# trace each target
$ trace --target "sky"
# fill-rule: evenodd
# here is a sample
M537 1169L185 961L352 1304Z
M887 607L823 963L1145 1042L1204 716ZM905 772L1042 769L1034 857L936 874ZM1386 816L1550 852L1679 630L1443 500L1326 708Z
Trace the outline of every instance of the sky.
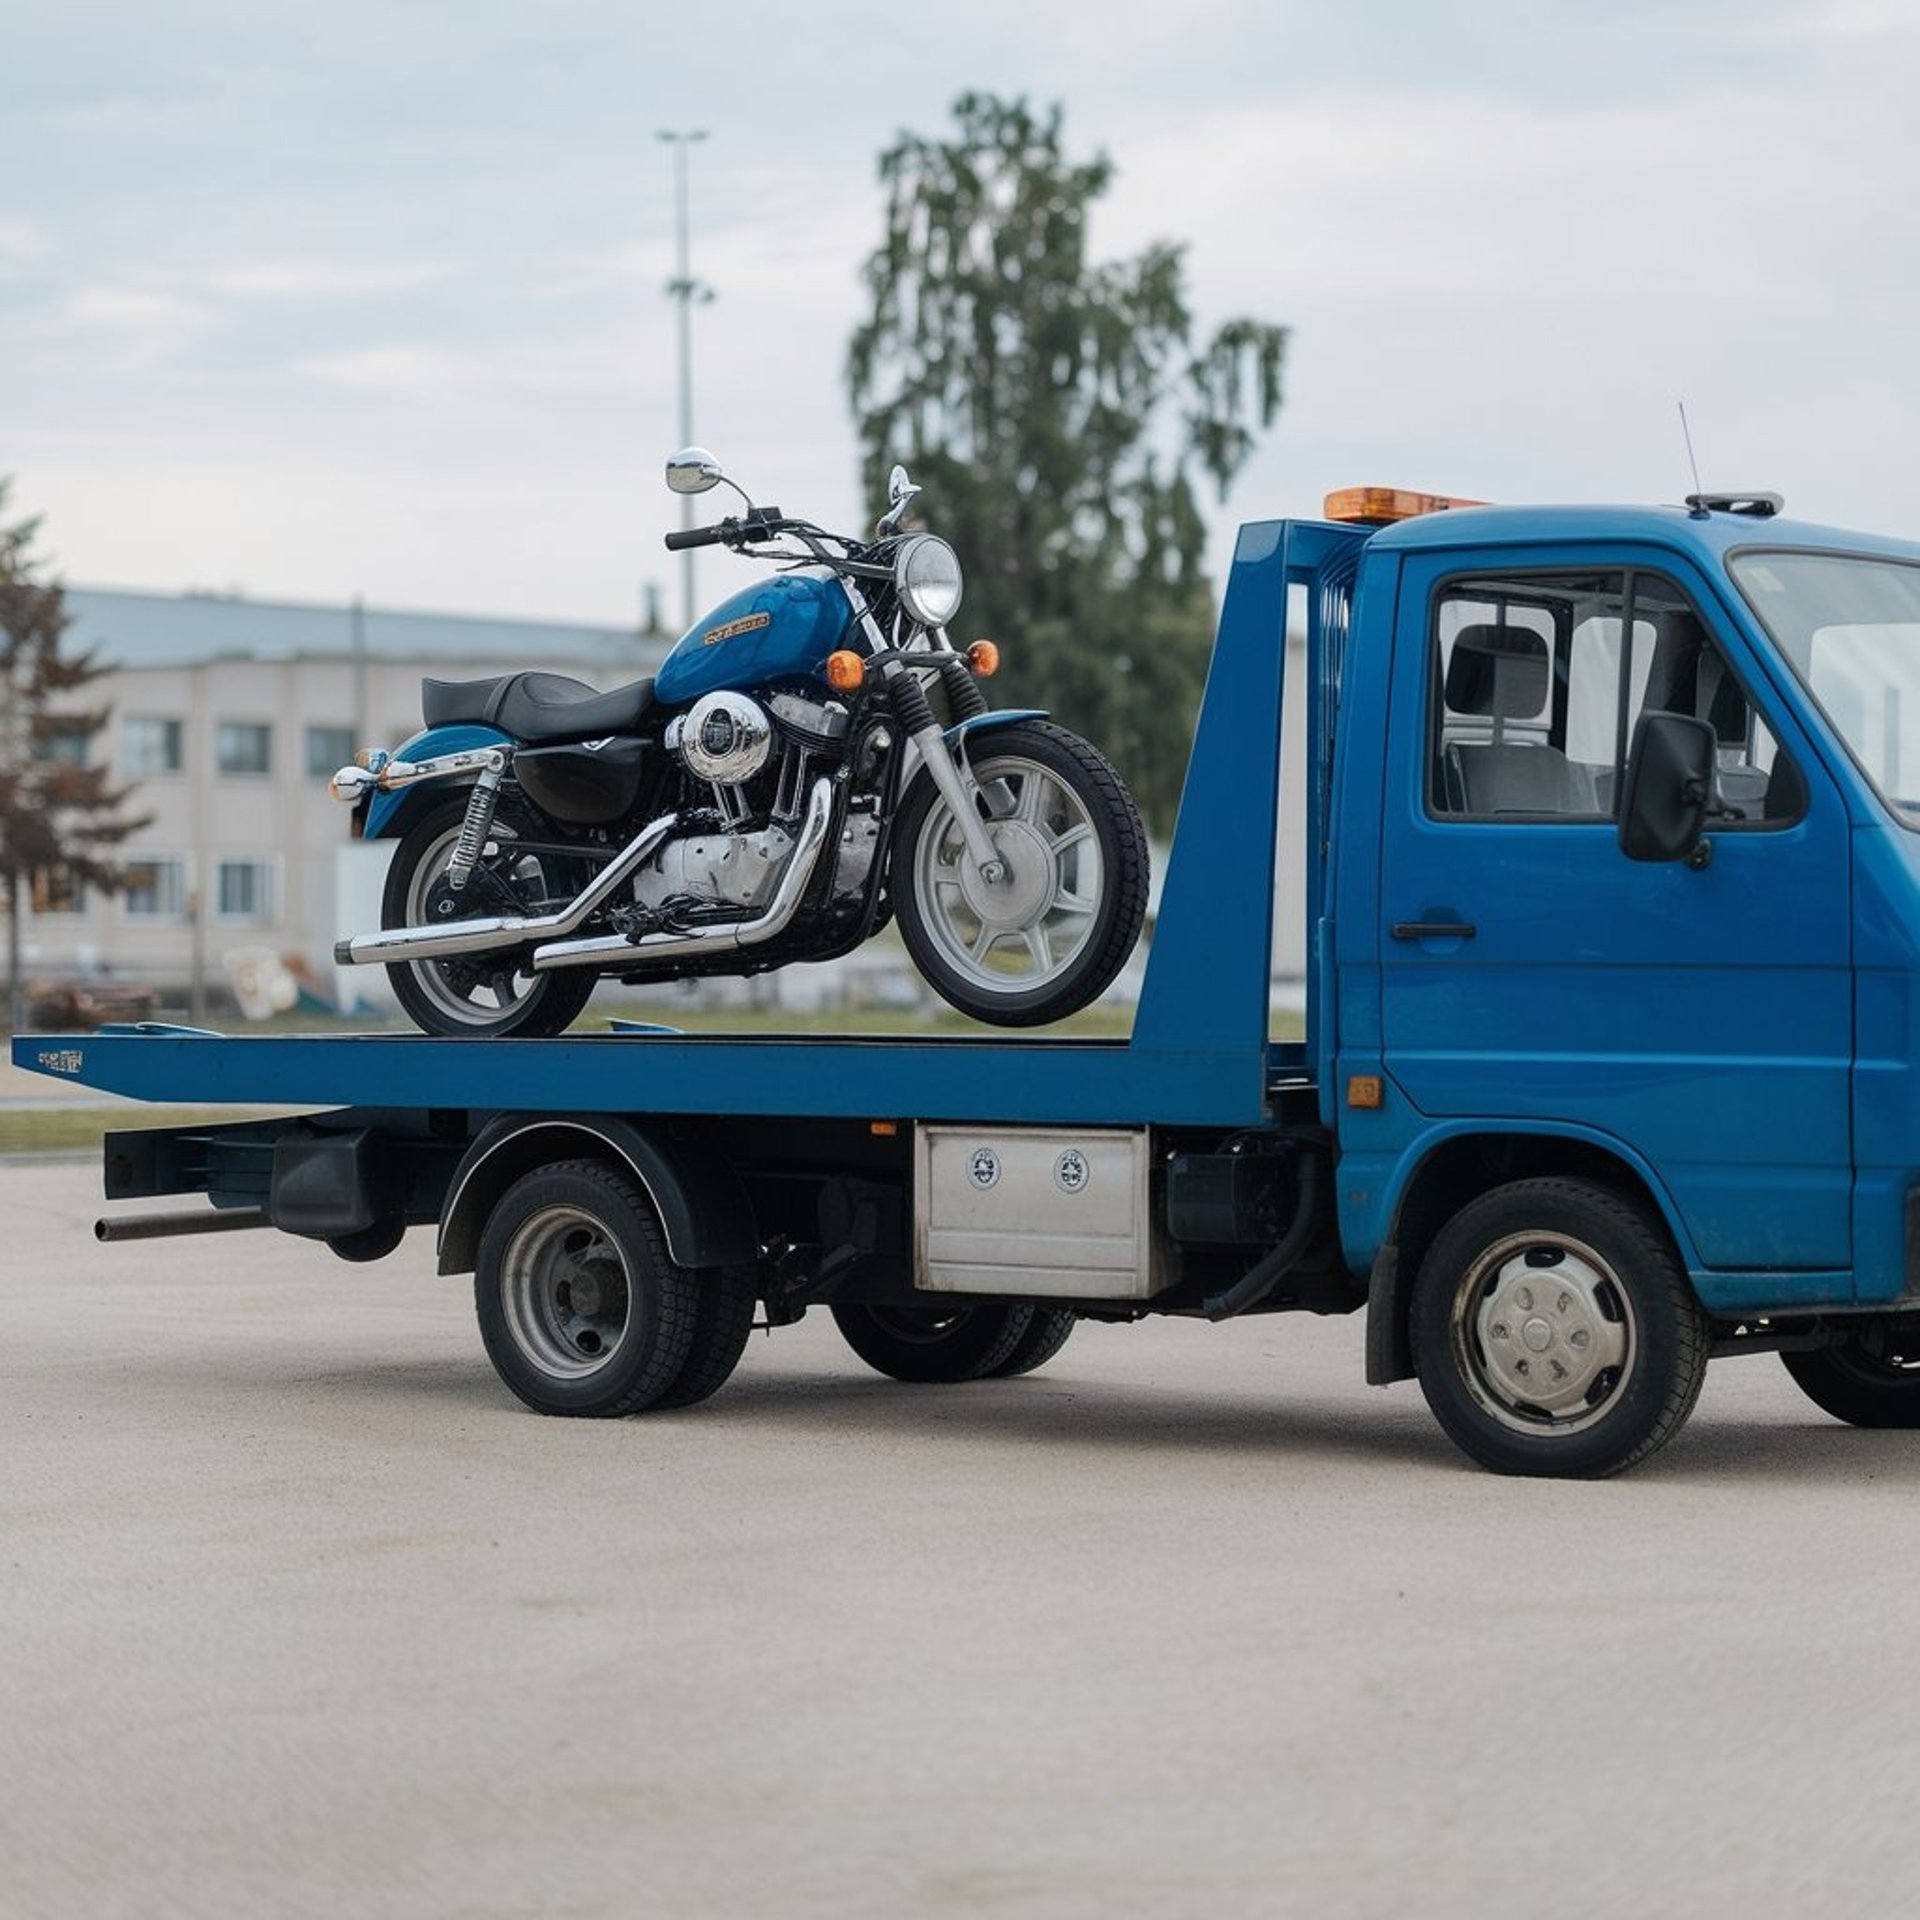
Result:
M680 577L659 542L680 514L660 475L678 433L671 128L708 134L691 152L692 270L715 294L694 312L694 432L758 498L854 530L884 504L862 499L843 367L882 213L876 157L904 129L937 137L968 88L1063 105L1068 149L1116 164L1092 231L1097 258L1181 241L1200 328L1242 312L1291 327L1285 407L1225 500L1208 500L1216 578L1240 521L1316 512L1329 488L1384 483L1505 501L1675 500L1692 487L1675 402L1685 400L1705 485L1780 490L1796 516L1920 538L1920 112L1920 0L1752 0L1287 4L1287 0L1112 0L1100 7L715 4L337 0L322 8L180 0L11 0L0 78L0 474L13 478L8 515L42 514L44 553L72 585L332 600L627 624L654 586L677 621ZM744 562L702 555L702 602L746 583Z

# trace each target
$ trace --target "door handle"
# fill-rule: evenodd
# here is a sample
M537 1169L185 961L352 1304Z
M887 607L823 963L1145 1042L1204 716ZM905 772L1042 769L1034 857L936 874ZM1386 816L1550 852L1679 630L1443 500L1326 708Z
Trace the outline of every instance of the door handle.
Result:
M1438 921L1392 922L1390 930L1392 939L1407 941L1435 938L1470 939L1476 936L1477 928L1470 923Z

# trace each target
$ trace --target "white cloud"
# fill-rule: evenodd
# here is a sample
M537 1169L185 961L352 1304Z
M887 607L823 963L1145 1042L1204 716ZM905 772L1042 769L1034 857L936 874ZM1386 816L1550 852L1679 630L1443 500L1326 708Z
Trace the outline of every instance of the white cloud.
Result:
M238 299L343 298L416 290L443 283L454 276L455 268L445 261L369 262L315 256L260 259L208 274L205 285L216 294Z
M103 340L102 357L85 356L90 366L118 374L143 373L179 357L217 331L222 321L217 310L203 302L165 291L121 285L101 284L80 287L67 295L62 307L68 325Z
M326 384L355 391L396 396L435 396L473 387L481 382L483 369L471 356L428 345L396 343L297 361L294 371Z
M1773 33L1785 40L1825 39L1839 41L1920 36L1920 14L1911 0L1825 0L1825 4L1795 10L1790 18L1777 23Z
M41 257L49 251L49 243L42 231L31 221L20 217L0 216L0 262L29 260Z

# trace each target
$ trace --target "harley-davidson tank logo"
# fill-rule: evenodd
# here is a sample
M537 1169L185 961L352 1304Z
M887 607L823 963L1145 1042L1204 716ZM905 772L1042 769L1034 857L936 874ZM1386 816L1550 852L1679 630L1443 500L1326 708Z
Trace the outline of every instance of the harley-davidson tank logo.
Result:
M772 620L771 612L761 611L707 630L702 637L702 646L711 646L770 625Z

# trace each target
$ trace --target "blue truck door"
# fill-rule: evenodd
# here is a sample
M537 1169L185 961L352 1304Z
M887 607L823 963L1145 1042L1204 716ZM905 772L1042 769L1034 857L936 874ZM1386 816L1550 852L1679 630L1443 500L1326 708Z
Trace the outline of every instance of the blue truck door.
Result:
M1837 1270L1850 1264L1850 843L1842 800L1698 575L1670 554L1583 550L1406 556L1398 599L1380 866L1382 1040L1389 1077L1422 1115L1570 1125L1637 1149L1665 1185L1707 1268ZM1710 821L1711 859L1705 867L1631 862L1617 844L1616 795L1634 718L1649 705L1694 713L1715 725L1725 817Z

